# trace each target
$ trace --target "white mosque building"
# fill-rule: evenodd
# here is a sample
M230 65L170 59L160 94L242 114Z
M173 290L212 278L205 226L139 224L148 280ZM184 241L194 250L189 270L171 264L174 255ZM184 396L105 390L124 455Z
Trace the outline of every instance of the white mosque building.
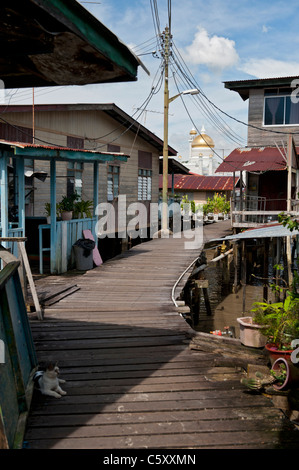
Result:
M192 173L206 176L210 176L215 175L215 171L219 164L216 160L214 151L215 145L211 137L207 135L204 126L203 126L199 135L196 130L192 129L190 132L189 145L189 158L181 161L190 171Z

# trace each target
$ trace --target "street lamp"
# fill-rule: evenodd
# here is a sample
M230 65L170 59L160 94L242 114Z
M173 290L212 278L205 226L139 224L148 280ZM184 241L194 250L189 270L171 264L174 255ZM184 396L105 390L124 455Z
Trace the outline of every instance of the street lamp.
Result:
M194 95L199 93L199 89L192 89L184 91L170 98L169 99L168 78L168 69L165 65L165 77L164 100L164 131L163 154L163 175L162 198L162 233L168 233L167 221L168 201L168 119L169 103L175 100L178 96L189 94Z

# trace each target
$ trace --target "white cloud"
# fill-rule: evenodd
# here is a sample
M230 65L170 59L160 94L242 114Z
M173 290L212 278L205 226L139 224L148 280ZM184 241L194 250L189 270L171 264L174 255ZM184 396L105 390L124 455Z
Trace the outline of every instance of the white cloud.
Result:
M239 59L238 55L235 48L235 42L227 38L214 35L210 37L205 29L201 27L199 27L197 32L191 45L186 47L187 60L191 63L197 65L203 64L212 69L221 70L236 65Z
M271 28L272 27L269 27L265 25L263 25L262 28L262 32L264 33L268 33Z
M299 65L297 61L292 62L282 61L268 58L262 59L255 59L253 58L246 61L239 69L244 72L255 77L260 78L266 78L288 76L299 75Z

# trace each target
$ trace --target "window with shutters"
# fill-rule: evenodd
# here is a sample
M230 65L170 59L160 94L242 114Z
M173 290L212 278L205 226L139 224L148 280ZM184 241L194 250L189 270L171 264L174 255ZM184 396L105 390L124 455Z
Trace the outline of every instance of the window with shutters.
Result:
M108 165L107 180L107 199L108 201L112 201L119 196L120 171L120 167L116 165Z
M72 194L76 192L79 196L82 196L82 179L83 167L83 163L79 162L68 162L67 167L67 195L68 197L72 195Z
M67 167L67 197L71 196L75 192L80 196L82 196L83 172L84 166L82 162L76 162L68 162ZM84 139L82 138L71 136L67 136L67 144L68 148L77 149L84 149Z
M142 151L138 151L138 201L150 201L152 198L152 155L150 152Z
M138 172L138 200L151 200L152 196L152 170L143 169L139 169Z

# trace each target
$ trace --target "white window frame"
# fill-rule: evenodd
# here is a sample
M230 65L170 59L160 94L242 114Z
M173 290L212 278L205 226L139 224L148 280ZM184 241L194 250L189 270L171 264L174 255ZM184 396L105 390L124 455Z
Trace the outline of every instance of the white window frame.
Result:
M286 98L291 96L292 89L290 89L290 92L283 93L279 94L279 88L274 88L276 89L273 89L273 95L268 94L264 94L263 109L263 127L294 127L299 126L299 122L298 123L285 123L286 105ZM265 117L266 103L266 99L272 99L275 98L282 98L284 99L283 104L284 104L283 117L283 123L279 124L265 124ZM275 95L274 90L276 90L277 92ZM299 103L295 103L298 105L299 107Z
M140 168L138 170L138 200L141 201L151 201L152 199L152 170L148 169Z

